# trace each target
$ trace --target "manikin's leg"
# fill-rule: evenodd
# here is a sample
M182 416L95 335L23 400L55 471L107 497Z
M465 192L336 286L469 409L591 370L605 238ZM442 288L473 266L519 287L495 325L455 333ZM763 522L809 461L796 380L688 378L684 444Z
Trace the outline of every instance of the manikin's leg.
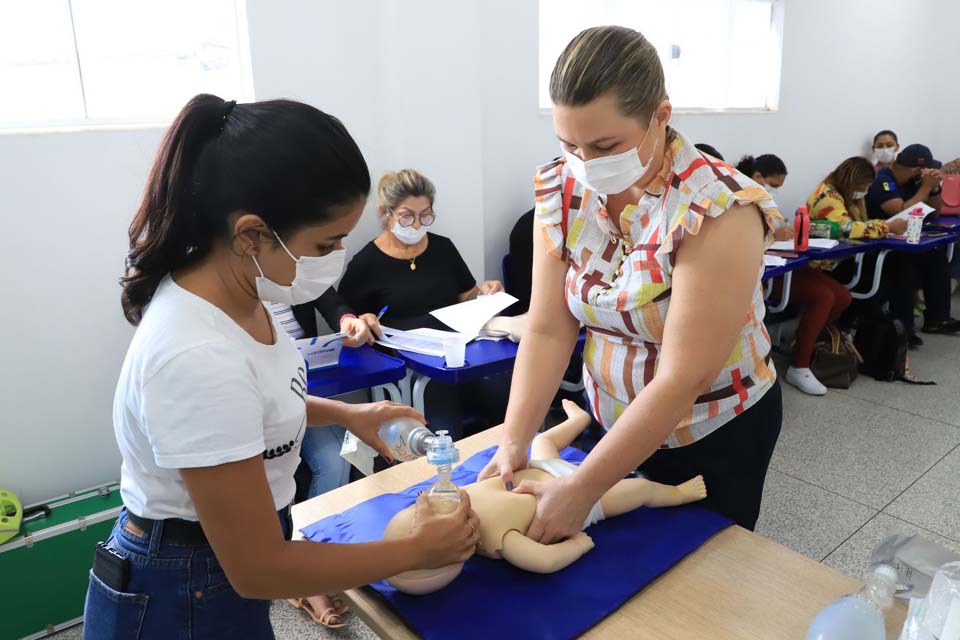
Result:
M700 475L678 486L665 485L642 478L632 478L621 480L603 495L600 502L605 516L610 517L631 511L641 506L654 507L676 506L697 501L706 498L707 490L703 479Z
M536 436L533 441L531 453L531 460L546 460L560 457L560 451L570 445L590 424L590 415L572 401L562 400L562 406L567 416L567 420Z

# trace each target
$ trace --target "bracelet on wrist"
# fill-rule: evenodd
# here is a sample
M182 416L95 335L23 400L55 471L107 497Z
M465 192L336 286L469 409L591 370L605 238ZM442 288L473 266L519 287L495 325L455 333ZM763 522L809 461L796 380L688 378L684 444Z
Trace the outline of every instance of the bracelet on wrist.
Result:
M357 316L351 313L347 313L342 315L339 320L339 322L342 326L343 321L346 319L357 319Z

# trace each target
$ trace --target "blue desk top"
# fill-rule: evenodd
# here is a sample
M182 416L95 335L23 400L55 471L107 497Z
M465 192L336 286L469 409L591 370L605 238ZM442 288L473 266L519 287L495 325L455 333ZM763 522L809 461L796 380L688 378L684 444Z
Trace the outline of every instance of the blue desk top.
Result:
M342 348L339 366L315 371L308 373L308 394L321 397L330 397L399 381L405 377L406 370L404 361L381 353L367 345L356 349Z
M836 260L856 255L856 254L879 250L878 244L881 240L840 240L840 243L834 247L829 249L824 249L810 248L803 254L811 260Z
M929 224L935 227L948 227L960 231L960 215L951 215L941 214L937 219Z
M946 233L943 235L933 236L923 235L918 244L909 244L905 240L888 238L879 242L883 248L901 252L916 253L927 251L933 249L960 241L960 237L955 233Z
M785 265L777 266L772 266L766 267L762 279L766 280L783 275L807 265L809 261L809 258L805 256L800 256L796 258L786 258L787 262Z
M464 367L449 369L445 367L444 358L405 351L397 351L397 356L403 360L409 369L432 380L448 384L455 384L474 381L493 375L506 372L513 368L519 345L507 340L494 341L486 340L477 340L467 343ZM581 331L574 351L582 351L585 343L585 332Z

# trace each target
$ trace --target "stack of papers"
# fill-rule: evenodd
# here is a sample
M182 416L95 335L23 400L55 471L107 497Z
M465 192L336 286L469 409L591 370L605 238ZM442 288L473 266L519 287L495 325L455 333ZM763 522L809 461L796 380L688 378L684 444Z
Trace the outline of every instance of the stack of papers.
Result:
M909 220L909 215L912 210L920 208L923 213L924 220L931 213L936 210L925 203L921 202L889 218L888 221L898 219Z
M811 248L824 249L829 249L838 245L839 241L834 239L816 238L810 238L807 245ZM771 251L796 251L795 240L788 240L784 241L775 241L768 250Z
M786 265L787 261L786 258L764 254L764 263L765 267L777 266L781 266Z
M492 295L482 295L473 300L445 307L431 312L431 315L455 331L470 339L476 338L488 321L510 306L517 302L516 298L504 292L500 292Z
M467 343L479 337L484 325L506 308L517 302L517 298L503 292L487 296L480 296L474 300L445 307L430 313L454 331L443 331L427 328L404 331L382 326L383 337L376 341L383 346L438 357L445 357L444 345L452 340L456 340Z
M449 332L426 328L404 331L381 326L383 336L377 339L377 343L390 348L439 357L444 357L444 343L456 334Z

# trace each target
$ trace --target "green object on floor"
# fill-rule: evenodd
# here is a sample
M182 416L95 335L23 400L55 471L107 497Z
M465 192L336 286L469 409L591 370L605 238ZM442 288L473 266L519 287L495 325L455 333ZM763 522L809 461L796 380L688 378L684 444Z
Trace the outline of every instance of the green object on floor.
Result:
M19 534L0 545L0 576L4 584L0 601L0 639L40 638L78 622L82 619L84 600L96 542L107 540L122 506L118 483L114 482L47 501L43 506L27 507L21 510L28 516L21 522Z
M23 511L22 506L16 495L12 492L4 489L0 489L0 544L18 535L22 519Z

